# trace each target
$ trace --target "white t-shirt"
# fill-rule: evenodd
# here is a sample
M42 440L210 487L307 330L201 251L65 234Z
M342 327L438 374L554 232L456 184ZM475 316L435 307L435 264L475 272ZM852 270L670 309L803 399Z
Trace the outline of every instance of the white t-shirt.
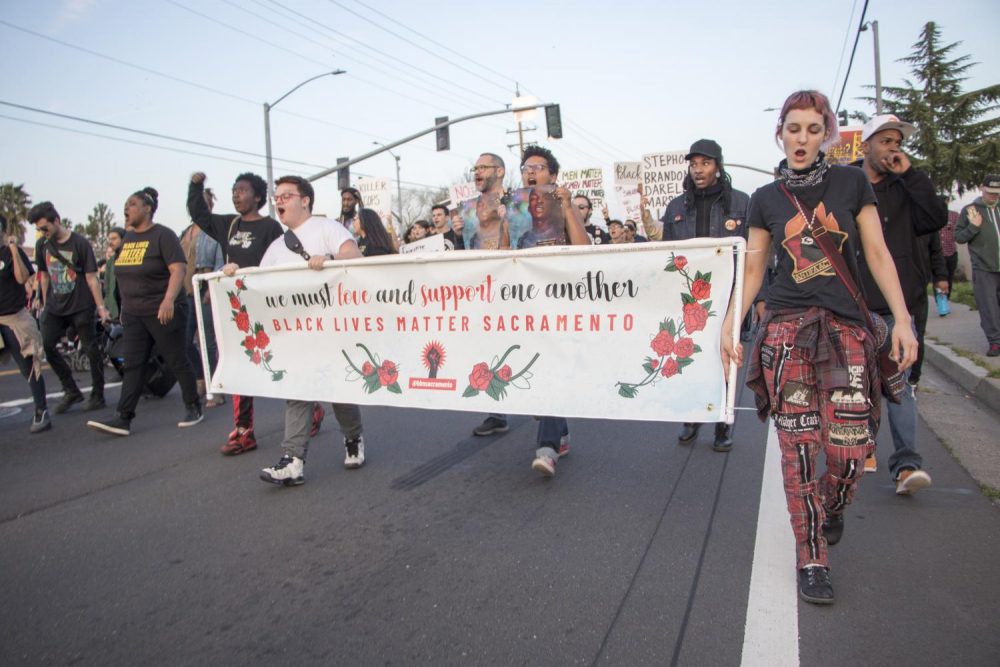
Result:
M354 240L351 234L338 221L316 216L312 216L301 225L293 231L300 241L306 253L313 257L326 255L335 258L343 243ZM284 237L279 237L271 243L260 262L259 267L268 267L292 264L305 264L304 258L286 247Z

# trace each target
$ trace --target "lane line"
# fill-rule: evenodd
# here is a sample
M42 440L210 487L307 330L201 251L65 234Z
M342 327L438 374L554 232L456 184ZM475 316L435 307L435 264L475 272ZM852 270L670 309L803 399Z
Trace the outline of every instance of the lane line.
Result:
M29 397L24 399L17 399L5 402L0 404L0 408L9 407L17 407L34 403L33 402L33 398ZM65 393L60 391L46 394L47 399L61 398ZM121 386L122 382L105 383L105 389L115 388ZM81 387L80 392L85 394L91 391L93 387L87 386L89 387Z
M768 430L755 544L741 663L745 667L799 667L797 583L796 579L795 546L787 512L781 472L781 459L775 427L771 421Z

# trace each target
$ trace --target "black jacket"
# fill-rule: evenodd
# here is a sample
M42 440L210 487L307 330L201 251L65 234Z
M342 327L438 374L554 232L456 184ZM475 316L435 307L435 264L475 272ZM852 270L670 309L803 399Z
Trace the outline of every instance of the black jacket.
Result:
M908 309L912 314L914 305L921 299L926 299L926 288L931 272L927 240L919 237L935 233L947 224L948 214L946 203L936 192L928 176L912 167L902 175L889 174L881 182L871 184L878 200L876 204L886 244L894 260L903 294ZM858 259L862 287L869 309L886 316L892 312L873 278L862 254ZM862 160L853 165L862 168Z

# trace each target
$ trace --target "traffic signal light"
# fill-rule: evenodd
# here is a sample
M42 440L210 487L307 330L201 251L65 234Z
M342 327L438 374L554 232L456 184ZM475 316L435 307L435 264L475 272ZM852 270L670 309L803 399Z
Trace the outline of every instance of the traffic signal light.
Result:
M338 189L342 191L350 187L350 182L349 167L345 167L338 170ZM337 165L350 161L346 156L341 158L337 158Z
M436 150L440 152L450 150L450 145L449 126L436 129ZM435 125L439 125L448 121L448 116L438 117L435 120Z
M545 106L545 112L548 137L552 139L559 139L563 137L562 126L561 121L560 108L558 104L554 104Z
M839 125L844 126L848 126L848 114L846 110L842 110L838 112Z

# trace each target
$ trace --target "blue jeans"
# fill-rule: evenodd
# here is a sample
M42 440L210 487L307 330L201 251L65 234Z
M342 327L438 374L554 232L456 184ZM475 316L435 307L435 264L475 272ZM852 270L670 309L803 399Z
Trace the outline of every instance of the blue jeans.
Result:
M922 458L916 450L917 408L912 386L907 382L899 404L886 400L890 427L894 448L894 452L889 461L889 468L894 480L903 469L919 470L922 466ZM887 323L892 326L894 319L890 316L885 316ZM906 378L909 379L909 370L906 370Z
M210 304L202 304L202 314L204 318L206 350L210 368L209 374L204 373L201 355L195 345L195 337L197 333L197 315L193 296L187 296L189 315L185 335L187 355L197 378L209 380L217 365L218 349L215 336L213 316Z
M562 437L568 435L568 423L566 419L561 417L540 417L539 422L537 436L537 445L539 448L546 447L550 447L558 452L559 448L559 444Z

